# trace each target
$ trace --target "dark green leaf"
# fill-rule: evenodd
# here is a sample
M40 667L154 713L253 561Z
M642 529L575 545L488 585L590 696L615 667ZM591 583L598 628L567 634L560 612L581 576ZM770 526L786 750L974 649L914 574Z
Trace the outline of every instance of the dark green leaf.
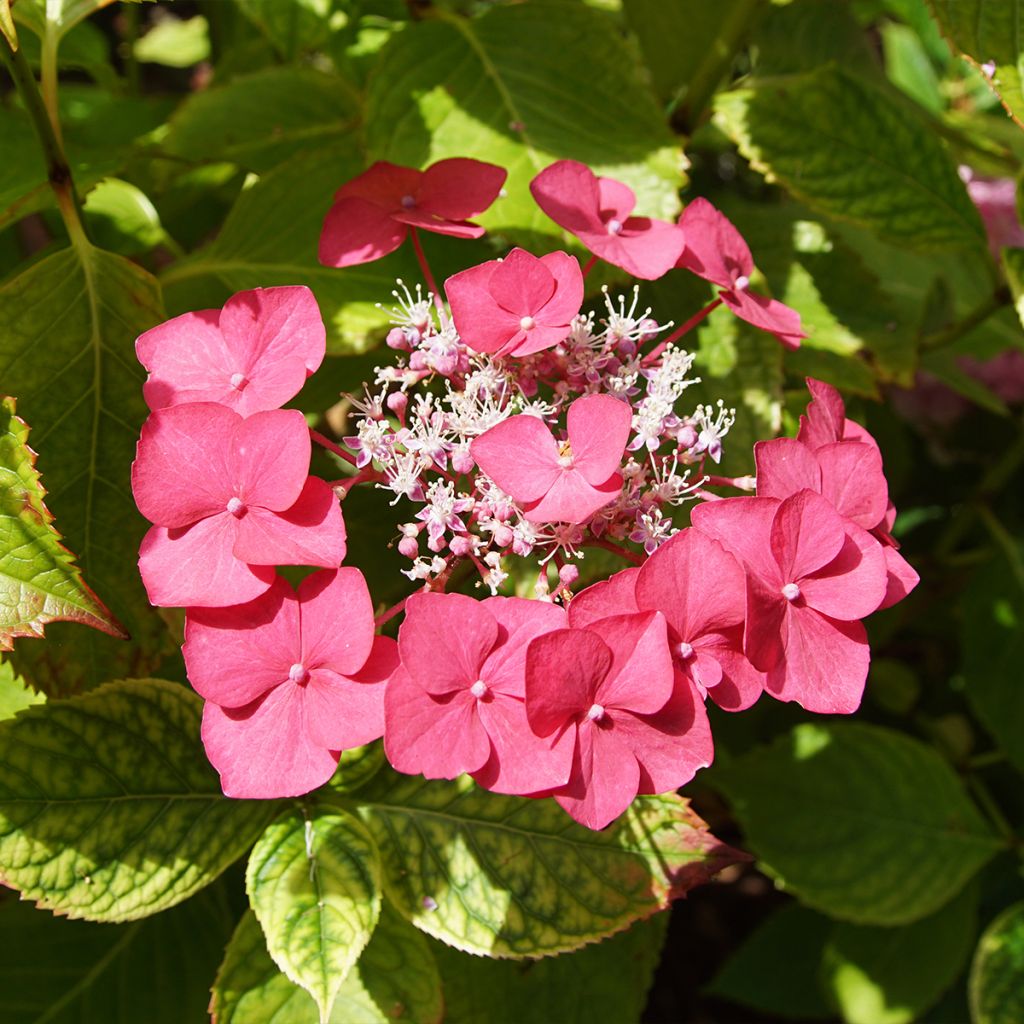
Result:
M981 937L975 952L971 970L969 987L972 1024L1017 1024L1024 1016L1024 902L1019 902L1008 908L991 923Z

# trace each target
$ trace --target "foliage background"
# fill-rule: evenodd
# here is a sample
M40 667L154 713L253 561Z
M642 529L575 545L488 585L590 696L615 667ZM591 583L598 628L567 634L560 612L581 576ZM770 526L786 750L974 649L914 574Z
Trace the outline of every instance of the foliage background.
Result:
M5 490L0 516L0 626L10 639L46 629L45 639L19 638L0 666L0 716L129 676L184 681L173 618L148 608L134 564L142 527L126 483L144 407L132 339L164 316L222 303L232 291L262 285L308 283L328 318L330 359L295 403L331 432L341 429L340 393L356 389L379 358L383 301L397 276L417 279L407 254L339 273L316 264L316 238L334 188L378 158L420 166L445 156L470 155L509 167L508 197L483 219L492 234L477 243L425 240L441 276L516 242L544 250L567 242L527 198L528 179L553 158L575 158L632 184L644 213L672 217L689 197L705 194L741 228L772 293L800 310L812 335L797 354L717 311L696 335L708 395L738 406L726 469L748 472L752 440L794 427L807 374L834 382L880 441L899 517L895 531L924 582L909 600L872 621L873 664L864 705L854 721L818 719L768 700L735 718L712 709L718 760L688 791L717 836L754 854L662 915L585 950L532 964L471 958L415 931L386 909L332 1019L443 1019L454 1022L680 1020L1019 1021L1024 962L1020 829L1024 764L1022 422L1022 238L995 257L956 167L1016 180L1024 154L1020 3L963 0L537 0L520 3L376 0L219 0L152 4L19 0L11 8L22 50L57 121L73 184L40 145L22 100L9 88L0 109L0 391L17 399L0 420ZM152 914L204 884L202 892L172 909L122 925L67 921L0 896L0 1003L7 1021L202 1021L214 976L220 1020L315 1021L314 1004L271 963L245 904L238 858L267 824L265 809L242 804L204 818L193 850L126 844L157 864L142 892L81 873L97 828L87 809L91 774L122 772L132 755L67 712L74 757L61 761L54 717L21 716L0 727L0 876L46 906L87 908L102 921L104 893ZM356 493L346 507L354 556L382 604L403 593L378 505ZM685 319L710 296L675 274L643 289L659 318ZM57 541L38 539L47 508L100 602L98 606ZM174 699L164 708L113 708L173 730ZM104 603L131 635L130 642L81 625L105 617ZM175 767L197 794L217 783L185 762ZM51 838L25 852L24 832L40 813ZM83 799L51 798L71 773ZM975 366L1010 351L987 375Z

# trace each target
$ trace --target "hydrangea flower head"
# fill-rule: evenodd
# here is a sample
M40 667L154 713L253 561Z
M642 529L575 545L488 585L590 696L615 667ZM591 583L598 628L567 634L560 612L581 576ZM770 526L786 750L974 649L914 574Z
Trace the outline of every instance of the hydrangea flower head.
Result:
M573 234L595 255L641 279L652 280L659 278L675 265L683 250L683 236L674 225L650 218L631 216L637 200L634 192L626 185L613 179L598 177L584 164L570 160L561 160L544 169L531 182L530 189L536 202L553 221Z
M369 169L340 188L326 217L319 243L319 259L322 264L339 268L374 261L396 250L406 238L411 228L464 238L476 238L484 234L484 229L467 220L485 211L498 196L508 172L495 165L466 158L440 160L423 171L382 161L375 162Z
M142 334L136 341L137 357L150 373L142 392L152 410L185 403L217 402L245 416L255 412L276 409L299 393L307 377L319 367L325 357L326 331L313 293L303 285L248 290L233 295L221 310L204 310L182 314Z
M583 277L576 259L562 252L553 252L538 258L516 247L502 260L489 261L449 277L444 285L455 326L461 338L472 350L504 356L525 356L554 346L567 337L574 317L579 313L584 294Z
M266 798L298 796L322 785L334 772L340 751L371 742L383 734L385 684L397 667L397 646L392 639L374 636L373 609L365 581L359 570L348 567L310 574L295 592L280 576L266 593L248 604L216 609L188 609L183 650L190 682L206 700L201 733L209 758L220 773L224 792L231 797Z
M470 447L474 461L501 489L524 507L526 520L536 523L562 522L583 523L599 509L613 501L621 490L623 479L619 470L631 427L632 413L628 404L608 395L588 395L571 403L567 416L567 439L560 443L540 419L527 413L507 418L475 439Z

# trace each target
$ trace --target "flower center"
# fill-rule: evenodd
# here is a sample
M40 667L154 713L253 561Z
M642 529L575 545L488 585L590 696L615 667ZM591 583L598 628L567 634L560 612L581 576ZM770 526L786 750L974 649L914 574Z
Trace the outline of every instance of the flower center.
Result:
M295 663L290 666L288 676L289 680L295 684L302 685L309 681L309 672L302 663Z
M692 645L685 641L679 643L677 647L677 654L681 660L688 660L694 656L694 649Z
M236 372L230 376L230 383L233 389L241 392L248 385L249 381L242 373Z
M523 316L520 321L520 328L525 331L528 331L532 329L536 326L536 322L532 316Z
M414 208L416 205L416 200L414 196L407 194L401 197L400 203L403 208L408 210Z
M745 275L741 275L734 280L734 289L737 291L742 291L748 288L750 283L749 278Z
M489 691L487 684L482 680L479 679L474 682L470 688L470 691L473 696L479 700L486 696Z
M587 712L587 718L592 721L599 722L605 717L605 708L601 705L597 703L594 703Z
M607 229L610 234L617 235L622 231L623 226L621 221L613 218L607 222Z
M237 497L231 497L226 505L226 510L231 514L237 518L241 518L246 512L246 505Z
M781 589L781 593L788 601L792 602L796 600L802 595L799 587L795 582L791 582L784 585Z
M567 469L573 466L574 462L574 458L572 448L569 441L564 441L559 444L559 451L558 462L561 467Z

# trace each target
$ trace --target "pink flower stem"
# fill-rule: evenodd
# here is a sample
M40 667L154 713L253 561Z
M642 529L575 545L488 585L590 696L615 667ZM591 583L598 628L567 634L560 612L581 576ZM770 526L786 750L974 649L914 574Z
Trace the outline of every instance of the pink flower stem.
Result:
M404 598L374 618L374 623L375 629L378 629L401 612L404 608L407 598Z
M694 496L699 498L702 500L711 501L724 500L722 496L706 490L700 487L692 492Z
M754 477L748 476L733 478L710 475L705 477L704 482L713 486L722 486L731 487L746 491L753 491L756 486L756 481Z
M343 491L346 496L352 488L359 484L369 482L382 482L387 479L385 475L374 469L369 465L355 475L345 479L335 486Z
M700 323L708 315L723 302L719 296L712 301L664 339L642 360L642 365L647 366L655 362L669 345L683 336Z
M582 275L585 279L589 273L598 261L598 257L596 255L592 255L585 265L582 270Z
M356 457L336 444L323 435L310 428L310 433L311 439L349 464L356 467Z
M645 559L639 554L618 545L613 542L600 538L592 538L585 542L585 546L599 547L616 554L625 559L634 565L642 565Z
M444 304L440 296L438 288L431 271L421 244L417 230L410 226L410 234L414 250L428 287L433 296L435 305L441 314L444 315Z

